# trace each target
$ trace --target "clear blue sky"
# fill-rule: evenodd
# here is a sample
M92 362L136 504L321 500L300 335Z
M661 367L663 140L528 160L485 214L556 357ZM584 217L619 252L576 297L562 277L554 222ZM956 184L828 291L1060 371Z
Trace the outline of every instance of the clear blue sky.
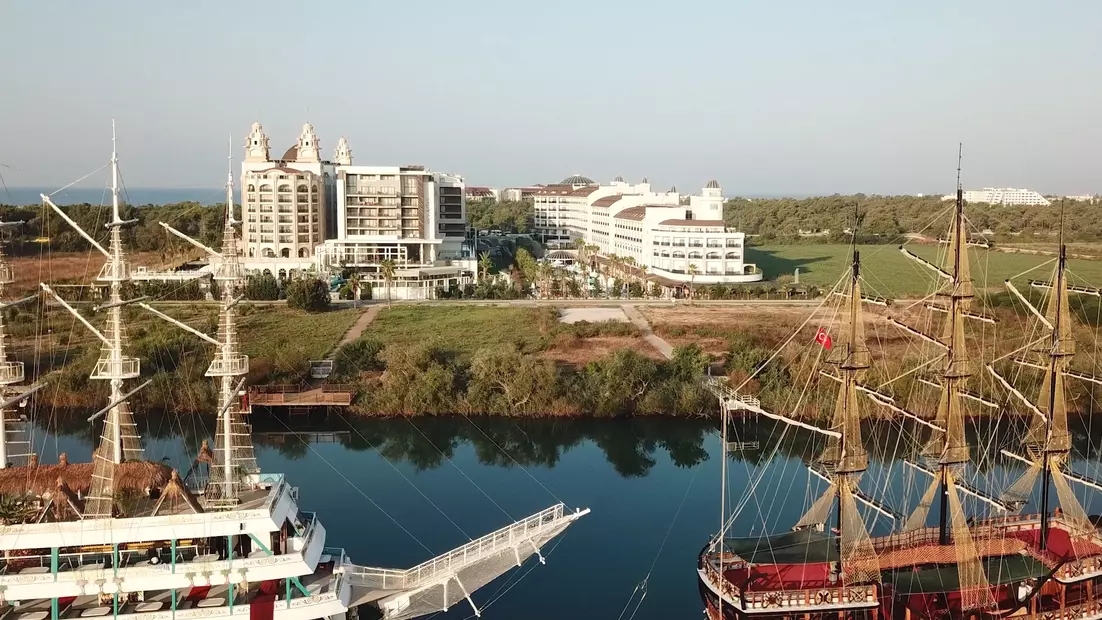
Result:
M4 3L0 16L4 67L0 74L0 165L9 186L61 186L96 168L109 157L110 118L117 118L124 175L130 187L218 186L224 177L227 135L232 133L236 162L251 121L262 121L277 155L293 143L304 120L314 122L327 158L341 135L348 136L357 164L417 164L464 174L470 184L505 185L552 182L578 171L603 181L618 175L691 190L716 177L727 193L948 192L954 186L956 142L965 142L965 186L1022 186L1048 193L1102 192L1102 79L1102 3L1097 0L926 0L900 3L881 0L678 0L339 2L192 0L188 2L52 0Z

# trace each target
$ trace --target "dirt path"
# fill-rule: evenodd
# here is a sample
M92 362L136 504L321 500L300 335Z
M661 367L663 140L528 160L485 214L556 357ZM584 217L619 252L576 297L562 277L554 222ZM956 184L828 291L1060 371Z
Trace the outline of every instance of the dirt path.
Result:
M327 354L326 358L330 360L339 348L358 339L366 329L373 321L382 309L383 305L372 305L363 312L346 332L338 344Z
M642 332L644 340L668 359L672 357L672 346L666 341L660 337L654 334L647 320L638 310L634 305L625 305L620 306L631 322Z

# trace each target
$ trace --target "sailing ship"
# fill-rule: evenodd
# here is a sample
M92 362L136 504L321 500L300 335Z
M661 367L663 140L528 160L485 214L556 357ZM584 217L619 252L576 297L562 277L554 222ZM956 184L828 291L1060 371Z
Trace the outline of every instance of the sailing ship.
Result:
M780 428L798 427L821 436L826 447L810 468L828 487L789 530L747 538L727 537L735 518L722 503L720 532L700 551L697 568L699 588L708 618L901 619L1020 617L1034 619L1102 618L1102 539L1068 481L1098 490L1102 485L1071 470L1067 393L1069 379L1099 384L1094 375L1071 368L1076 349L1069 301L1072 295L1100 296L1100 289L1069 284L1066 248L1061 241L1050 280L1029 282L1045 299L1040 309L1008 279L1005 286L1033 321L1025 343L1006 353L976 355L965 324L996 325L998 319L980 310L970 268L968 227L959 181L942 263L930 262L901 246L903 253L935 274L935 292L916 304L941 322L940 334L930 335L898 318L888 319L932 353L908 372L914 388L937 392L926 411L908 410L903 397L882 391L899 377L874 386L864 383L877 361L866 341L863 304L885 305L885 299L863 295L860 256L855 247L850 266L824 302L842 306L816 334L817 347L830 350L811 372L838 389L830 425L826 429L797 419L799 411L774 413L753 396L713 380L710 387L722 397L722 440L726 455L732 420L748 414L776 420ZM889 506L885 482L908 484L909 478L883 470L876 491L863 491L858 483L870 467L861 422L874 412L887 415L896 437L915 439L903 451L918 452L918 460L901 459L903 468L930 480L907 518ZM970 445L965 430L970 408L989 418L1011 416L1028 418L1020 452L986 454ZM967 482L976 463L995 461L995 457L1028 465L1017 481L998 494ZM999 372L1008 365L1041 375L1038 395L1031 399L1016 386L1030 383L1026 374ZM890 532L872 537L866 526L870 520L892 523ZM981 376L989 378L988 390L979 389ZM1038 514L1022 514L1026 505L1034 505ZM726 493L727 458L721 473ZM1029 503L1039 490L1039 506ZM967 514L968 505L982 508Z
M245 278L234 214L232 162L226 186L225 226L220 251L209 248L164 224L165 228L207 252L219 290L218 334L212 336L179 321L139 299L123 299L123 285L134 277L122 243L122 229L135 222L121 220L118 162L113 139L111 166L111 215L107 248L73 221L44 194L41 200L107 259L97 279L107 290L107 300L95 309L106 315L106 326L97 327L45 282L40 288L103 343L91 379L110 382L110 401L88 420L104 420L91 463L69 463L64 454L55 465L43 465L29 449L27 421L13 410L46 384L19 389L26 376L22 362L11 361L0 317L0 441L0 499L20 505L19 516L0 522L0 617L22 620L107 617L137 620L246 617L256 619L305 620L367 616L399 620L442 611L465 600L480 615L471 593L535 555L542 561L541 547L589 511L567 512L560 503L406 570L355 565L343 549L332 545L318 515L301 508L298 489L281 474L260 471L253 446L247 401L241 397L249 364L235 323ZM216 350L206 374L218 383L218 408L213 451L205 441L197 459L208 472L202 483L159 462L144 461L142 442L129 399L150 381L127 390L127 383L140 378L140 360L127 354L123 308L134 304L211 344ZM14 281L11 264L0 259L0 287Z

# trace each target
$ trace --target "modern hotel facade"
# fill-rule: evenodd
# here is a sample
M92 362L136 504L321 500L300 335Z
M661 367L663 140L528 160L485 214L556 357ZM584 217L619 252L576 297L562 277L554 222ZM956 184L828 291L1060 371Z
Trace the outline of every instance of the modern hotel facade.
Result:
M248 270L289 277L311 269L322 276L352 268L377 287L383 287L382 262L392 259L397 267L391 293L396 300L430 298L438 287L447 289L467 283L471 278L454 262L462 258L466 226L465 180L457 175L432 172L421 166L353 166L349 143L342 136L332 161L321 159L319 140L311 124L305 124L297 142L278 159L270 159L268 141L261 125L255 122L246 144L246 156L242 166L241 198L244 221L245 263Z
M632 185L619 176L608 185L601 185L584 176L574 175L557 184L540 187L533 195L536 231L551 245L569 246L576 238L598 247L599 254L633 258L638 266L646 266L647 272L671 285L693 281L697 283L739 283L761 281L762 275L755 265L745 262L745 234L729 228L722 219L723 191L715 180L709 182L699 195L682 197L674 187L665 192L655 192L647 181ZM690 267L695 268L696 276L690 274Z

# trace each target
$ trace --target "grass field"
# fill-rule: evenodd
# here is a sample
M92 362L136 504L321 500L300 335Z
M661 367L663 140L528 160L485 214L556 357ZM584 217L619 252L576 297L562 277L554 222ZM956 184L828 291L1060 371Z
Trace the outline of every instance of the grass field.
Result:
M532 352L539 350L541 337L539 308L460 307L405 306L383 310L365 331L362 337L375 339L389 346L409 346L434 340L443 347L465 354L472 354L480 348L516 344L521 351Z
M769 280L785 274L792 274L799 267L801 284L823 287L832 286L843 273L850 258L850 246L837 244L751 246L747 248L747 262L755 262ZM932 290L936 276L932 271L903 255L896 245L859 246L863 267L862 272L871 290L865 292L894 298L919 296ZM1047 257L1021 254L1010 254L973 248L970 254L973 278L978 288L1002 289L1003 281L1051 259ZM1074 277L1102 286L1102 261L1069 259L1069 268ZM912 252L926 259L940 264L939 254L945 251L943 246L911 244L906 247ZM1023 278L1047 279L1052 271L1046 267L1032 272Z

